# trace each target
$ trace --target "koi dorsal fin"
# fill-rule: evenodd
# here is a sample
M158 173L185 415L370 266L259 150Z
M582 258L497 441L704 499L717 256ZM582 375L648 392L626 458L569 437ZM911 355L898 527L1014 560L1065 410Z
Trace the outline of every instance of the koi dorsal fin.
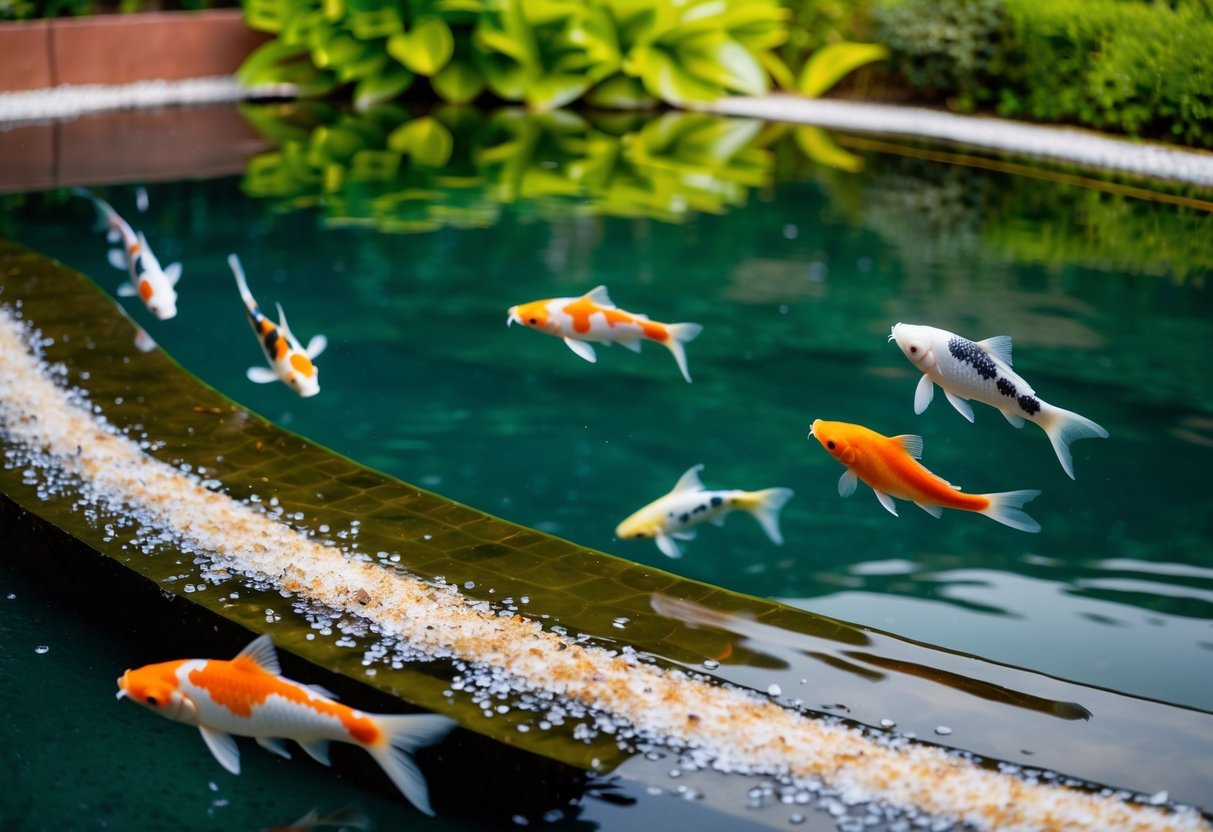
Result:
M975 343L988 354L1004 363L1009 367L1012 366L1012 340L1010 336L994 336Z
M585 294L585 298L597 305L604 308L613 309L616 307L609 297L607 288L603 285L599 285Z
M279 320L279 329L289 338L291 331L284 310L280 302L276 304Z
M677 493L687 491L699 491L704 490L698 474L704 468L704 464L697 464L686 471L680 478L670 493Z
M899 435L891 438L893 442L897 445L914 459L920 459L923 451L923 440L921 436L917 435Z
M236 660L245 660L251 662L268 673L275 675L281 675L281 669L276 651L271 638L267 635L261 635L249 644L236 656Z

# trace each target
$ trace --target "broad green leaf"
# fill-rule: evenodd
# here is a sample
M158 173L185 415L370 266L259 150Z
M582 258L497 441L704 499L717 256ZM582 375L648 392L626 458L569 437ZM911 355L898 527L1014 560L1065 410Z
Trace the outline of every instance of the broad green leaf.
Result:
M681 105L690 103L711 101L720 95L720 87L691 74L679 63L663 50L655 48L647 51L641 71L641 77L645 87L649 92L670 103Z
M826 131L818 126L802 125L794 129L795 141L808 158L817 163L855 174L864 168L863 158L838 147Z
M373 44L368 44L343 31L324 26L316 26L312 31L310 41L313 62L319 68L332 68L337 71L343 66L369 58L372 50L378 48Z
M853 70L876 61L887 59L890 53L885 45L842 42L827 45L815 51L804 68L799 83L800 92L810 98L819 96L831 88Z
M396 129L387 139L387 146L395 152L409 155L415 163L426 167L437 168L444 166L450 159L453 149L453 139L449 130L434 117L425 117L407 123Z
M551 110L559 108L581 96L591 84L586 74L563 74L551 73L537 79L527 86L525 98L528 105L537 110Z
M403 67L392 64L383 72L365 77L357 83L354 92L354 106L356 110L365 110L383 102L397 98L411 86L415 76Z
M455 104L462 104L470 102L476 98L485 87L485 79L476 67L469 62L455 58L429 80L434 90L443 100Z
M388 37L404 31L403 21L399 9L393 5L373 10L364 10L351 9L347 25L356 37L363 40Z
M787 90L793 90L796 85L796 80L792 72L776 52L764 51L758 54L758 60L780 89Z
M296 6L288 0L246 0L243 11L246 23L250 28L260 31L275 33L280 32L285 22L290 16Z
M331 22L337 22L346 16L346 9L344 0L322 0L322 9L325 19Z
M586 99L591 105L616 109L638 109L652 106L655 102L654 98L646 92L639 80L619 73L597 85L587 93Z
M388 41L388 52L410 70L421 75L430 76L441 70L451 58L454 50L454 40L450 29L445 21L437 17L427 17L419 20L412 30L393 35Z

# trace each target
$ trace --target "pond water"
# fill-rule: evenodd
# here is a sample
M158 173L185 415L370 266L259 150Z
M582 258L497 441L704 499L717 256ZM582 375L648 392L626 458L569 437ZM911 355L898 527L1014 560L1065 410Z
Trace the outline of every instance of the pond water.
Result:
M269 419L363 463L477 508L637 562L977 656L1141 697L1213 711L1213 526L1207 472L1213 464L1213 401L1205 358L1213 352L1213 247L1207 211L1192 194L1164 194L1188 206L1133 198L1113 181L922 160L910 144L893 154L859 139L821 151L822 134L723 120L635 122L451 115L399 123L323 112L278 122L284 151L254 160L246 177L147 185L148 212L137 213L135 183L98 191L145 233L162 263L183 262L178 317L158 322L133 298L122 304L185 369ZM132 663L121 634L99 631L8 570L0 576L3 641L23 646L4 660L6 678L39 678L52 695L32 701L6 685L6 736L17 781L31 785L17 809L45 813L46 826L77 828L83 816L119 829L151 800L107 791L108 769L56 771L50 743L27 727L96 699L53 746L82 742L97 752L138 731L140 756L187 761L153 793L157 801L189 804L204 829L241 797L240 823L283 824L315 805L325 812L357 798L382 820L391 804L267 755L253 774L221 780L194 732L104 704L117 669ZM931 324L974 339L1011 335L1016 368L1045 400L1098 421L1111 436L1073 444L1076 481L1066 477L1039 428L1016 430L991 408L977 405L970 425L941 396L919 417L912 406L919 374L886 337L897 321ZM862 486L846 500L836 490L841 467L805 434L814 418L860 423L885 434L922 434L925 466L971 492L1040 489L1026 510L1043 528L1033 536L960 511L935 519L905 503L894 518ZM603 283L621 308L704 327L687 349L692 385L661 346L600 348L597 364L586 363L555 338L506 324L506 308L528 300L581 294ZM783 546L775 546L746 515L706 528L672 561L648 541L615 539L616 523L665 492L696 463L708 488L793 488L795 495L782 512ZM326 333L318 396L301 400L282 385L252 385L244 369L263 362L224 259L237 252L265 310L281 301L300 340ZM60 192L9 200L2 231L115 289L124 277L109 266L87 202ZM92 781L88 806L46 799L55 777ZM619 829L615 806L589 800L579 821Z

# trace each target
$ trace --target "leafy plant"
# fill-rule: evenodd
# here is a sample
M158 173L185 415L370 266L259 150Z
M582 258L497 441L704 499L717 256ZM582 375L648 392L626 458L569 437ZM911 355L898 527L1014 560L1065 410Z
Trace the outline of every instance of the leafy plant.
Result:
M811 98L820 96L831 88L852 71L868 64L887 59L890 54L888 48L881 44L873 44L846 42L840 42L826 45L812 54L807 62L801 75L798 87L801 93Z
M403 5L393 0L246 0L245 11L249 26L278 36L248 59L238 75L245 84L301 83L307 94L322 94L351 83L356 107L364 108L399 97L420 76L429 79L431 89L447 102L466 103L488 88L496 97L538 110L552 109L586 96L594 104L616 107L648 106L659 100L675 104L708 101L729 93L762 94L768 90L770 74L789 75L773 50L786 39L785 13L776 0L466 0L413 0Z

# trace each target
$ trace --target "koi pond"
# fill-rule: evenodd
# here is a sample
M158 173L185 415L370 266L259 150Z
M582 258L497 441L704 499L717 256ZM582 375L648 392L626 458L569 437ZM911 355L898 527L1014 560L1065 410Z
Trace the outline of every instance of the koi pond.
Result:
M387 108L359 116L314 105L244 110L275 148L251 157L242 176L95 187L145 237L162 264L182 263L177 317L157 321L135 296L116 300L184 370L282 427L370 467L482 511L643 565L1142 703L1213 713L1213 522L1207 473L1213 466L1213 394L1205 357L1213 353L1213 193L913 143L696 114L643 117L441 111L418 117ZM1 828L262 829L356 805L379 830L541 826L552 829L769 826L754 795L729 818L705 810L674 777L663 790L604 775L575 800L541 814L444 812L425 819L388 792L370 791L297 755L289 762L247 745L240 777L222 772L194 731L114 700L114 680L124 668L179 657L149 632L126 633L96 622L12 565L19 551L0 557L0 719ZM1072 481L1038 426L1013 427L994 409L976 402L971 424L942 395L917 416L914 395L921 373L888 337L896 322L934 325L974 340L1011 336L1015 369L1044 401L1098 422L1110 436L1074 441ZM959 510L934 518L905 501L890 515L863 482L848 498L838 494L842 467L807 433L814 419L859 423L885 435L920 434L923 465L970 494L1039 489L1024 509L1042 528L1032 535ZM685 348L691 384L662 345L598 347L594 364L546 334L507 324L507 309L529 301L582 295L603 284L621 310L704 328ZM667 558L650 539L617 539L619 521L665 494L695 464L706 489L790 489L777 546L743 510L679 543L681 558ZM126 275L111 266L89 202L66 189L0 196L0 233L84 273L113 295ZM299 341L324 333L329 347L316 358L321 393L302 399L284 384L252 384L245 370L266 364L226 260L238 253L252 292L273 321L280 302ZM829 809L782 816L777 826L835 829ZM460 772L468 804L493 771ZM931 739L963 745L964 712ZM829 707L806 677L798 693L812 707ZM878 673L864 678L874 691L897 681ZM768 689L754 668L742 684ZM628 620L617 620L619 644L627 644Z

